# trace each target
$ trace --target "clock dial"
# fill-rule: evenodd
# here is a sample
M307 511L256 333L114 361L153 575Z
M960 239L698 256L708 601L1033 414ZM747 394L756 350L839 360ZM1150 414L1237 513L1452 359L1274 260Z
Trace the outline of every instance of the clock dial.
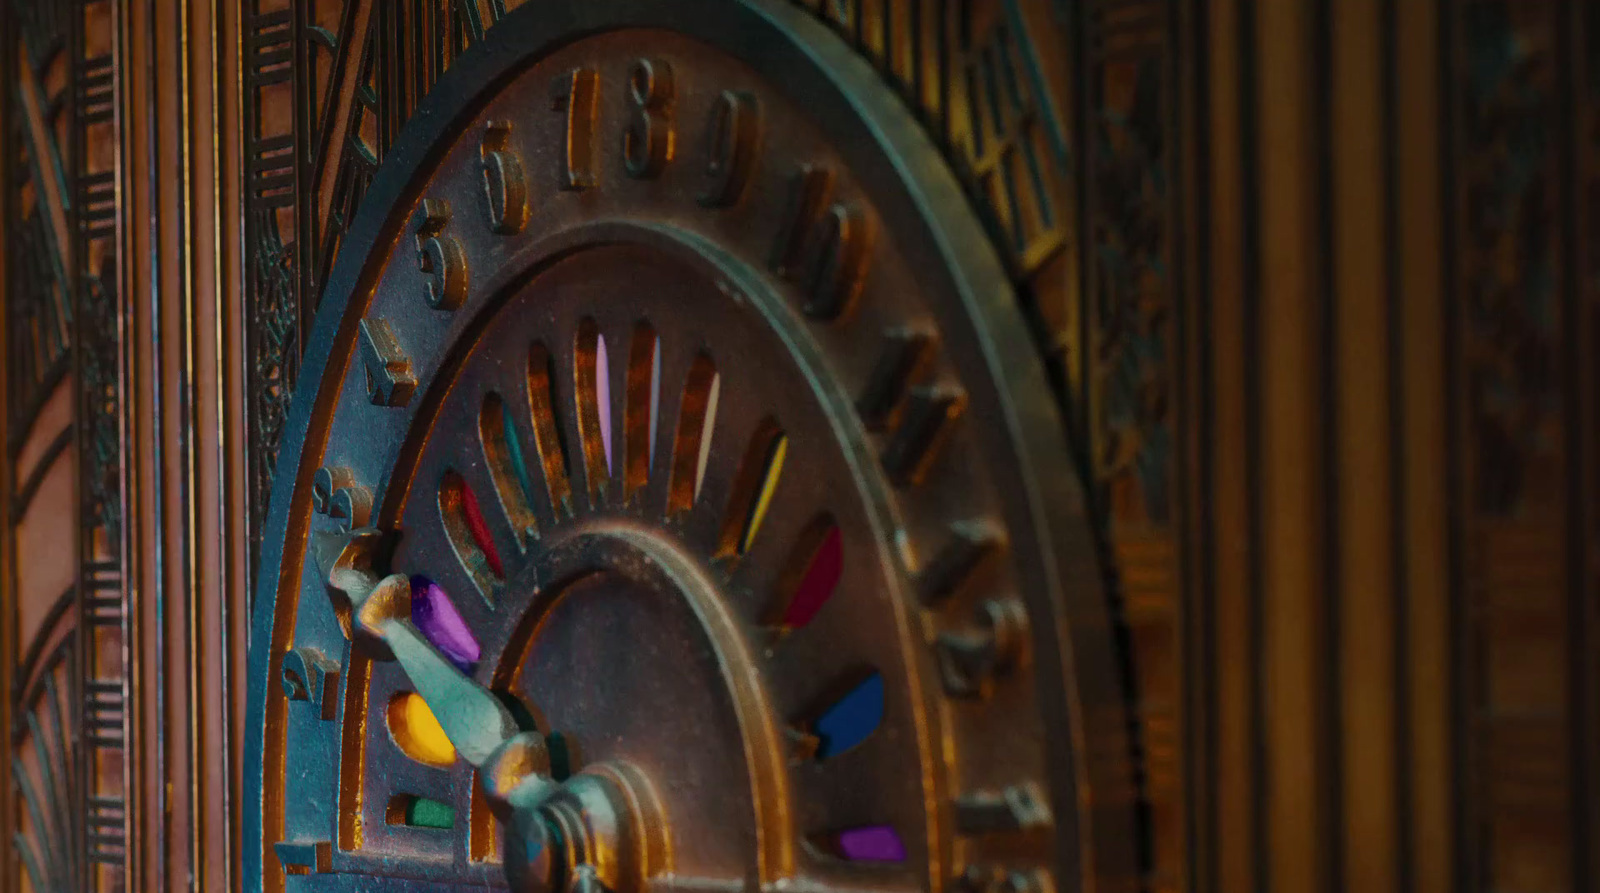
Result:
M1001 263L915 119L842 42L803 12L705 0L692 9L603 0L565 10L520 8L450 68L389 152L339 250L284 442L252 628L251 828L246 876L263 889L480 888L611 890L898 889L1052 890L1116 851L1122 788L1091 756L1119 732L1091 541L1054 406Z

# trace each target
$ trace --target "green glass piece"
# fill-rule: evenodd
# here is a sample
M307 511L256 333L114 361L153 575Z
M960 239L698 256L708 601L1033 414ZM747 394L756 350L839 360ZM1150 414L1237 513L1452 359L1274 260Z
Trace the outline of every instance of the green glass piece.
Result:
M417 797L412 800L407 809L405 822L408 826L449 830L453 828L455 814L453 808L442 802L427 798Z

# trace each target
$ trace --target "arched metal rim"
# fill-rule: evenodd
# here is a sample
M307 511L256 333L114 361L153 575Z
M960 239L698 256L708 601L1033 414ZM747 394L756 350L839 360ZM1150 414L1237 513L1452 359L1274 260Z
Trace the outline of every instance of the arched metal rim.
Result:
M1058 467L1072 461L1063 424L1041 357L1034 352L1002 351L998 345L1032 343L1004 266L974 214L959 184L920 125L871 67L829 29L797 8L746 0L585 0L561 5L526 4L499 22L484 41L446 72L406 125L372 181L332 270L305 350L299 381L317 383L296 393L284 429L255 590L249 646L243 863L249 889L259 889L265 860L261 814L270 666L278 599L299 587L311 478L326 444L327 429L379 267L371 259L395 240L422 173L430 169L466 120L503 84L542 56L586 36L627 27L672 30L721 49L763 74L790 101L813 111L815 121L886 212L921 225L896 230L909 255L938 257L943 263L923 265L919 275L960 298L960 307L944 307L939 327L955 354L982 358L984 368L969 378L973 400L997 415L982 439L1027 469ZM1056 811L1057 853L1078 872L1059 881L1079 890L1123 886L1136 875L1134 815L1122 685L1085 495L1073 474L1041 474L1037 490L1002 494L1019 550L1053 557L1055 561L1027 565L1020 584L1060 594L1050 601L1055 617L1034 617L1036 626L1054 625L1055 635L1038 635L1037 666L1065 680L1055 697L1040 701L1047 728L1067 730L1071 771L1055 768L1049 784L1053 802L1077 806Z

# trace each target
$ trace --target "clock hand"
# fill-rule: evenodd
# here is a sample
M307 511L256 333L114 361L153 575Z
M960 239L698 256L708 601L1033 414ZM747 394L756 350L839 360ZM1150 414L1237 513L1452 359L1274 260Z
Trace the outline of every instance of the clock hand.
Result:
M398 661L458 752L469 763L480 770L486 796L497 815L524 834L534 832L535 812L561 787L550 778L549 754L542 734L523 732L499 697L463 673L424 636L411 621L411 588L408 576L396 573L380 579L373 568L373 557L383 538L380 532L369 527L345 535L325 534L317 554L329 581L329 591L336 613L345 620L352 637L382 657Z
M550 829L539 811L562 787L552 779L549 756L543 735L520 731L507 708L493 693L464 674L419 632L410 620L410 582L408 576L398 574L383 578L356 609L356 619L363 631L380 639L405 670L461 756L480 771L480 780L492 812L511 830L506 852L506 870L514 889L547 889L555 872Z
M578 776L566 783L554 782L544 736L520 730L500 698L462 672L411 623L411 580L402 573L379 577L373 562L386 538L382 532L369 527L344 534L318 534L315 556L326 577L332 606L354 642L378 658L398 661L460 755L477 769L486 800L498 820L508 829L504 869L514 891L550 891L560 886L574 893L595 893L637 886L661 841L636 839L640 829L654 828L654 810L619 770Z
M506 706L490 691L465 675L413 626L411 619L411 585L408 576L396 573L380 580L356 609L355 620L363 632L382 642L395 660L399 662L461 756L472 765L480 768L500 746L521 731Z

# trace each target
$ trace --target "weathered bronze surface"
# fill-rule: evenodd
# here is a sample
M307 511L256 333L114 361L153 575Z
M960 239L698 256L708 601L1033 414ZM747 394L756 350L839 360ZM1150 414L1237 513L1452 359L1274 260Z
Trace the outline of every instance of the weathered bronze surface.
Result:
M501 876L493 798L474 784L512 728L487 707L459 713L480 685L517 700L570 750L566 788L608 772L631 775L666 855L595 858L607 889L758 884L942 889L968 876L1044 889L1086 867L1132 879L1134 819L1125 774L1090 754L1123 750L1117 687L1086 508L1039 364L1001 264L924 132L871 70L801 11L715 3L596 2L563 10L520 8L436 84L373 181L330 275L304 366L321 385L300 390L286 429L253 624L251 720L246 730L250 814L245 874L276 888L285 865L279 848L329 847L331 873L481 884ZM448 592L483 648L472 685L392 605L422 574ZM291 646L344 659L337 721L283 702L276 667ZM415 686L460 754L450 772L406 760L384 711ZM858 685L876 686L882 719L854 749L831 753L823 710ZM385 820L391 803L419 795L447 803L457 817L448 834ZM319 539L363 530L360 580L341 581L345 559L315 560ZM864 833L892 836L900 854L851 863L833 850ZM804 578L824 559L840 566L818 597ZM581 867L557 864L525 888L546 890Z
M0 442L0 715L13 759L0 795L0 890L514 889L1045 892L1058 890L1577 891L1600 883L1600 698L1594 357L1600 158L1600 12L1583 0L0 0Z

